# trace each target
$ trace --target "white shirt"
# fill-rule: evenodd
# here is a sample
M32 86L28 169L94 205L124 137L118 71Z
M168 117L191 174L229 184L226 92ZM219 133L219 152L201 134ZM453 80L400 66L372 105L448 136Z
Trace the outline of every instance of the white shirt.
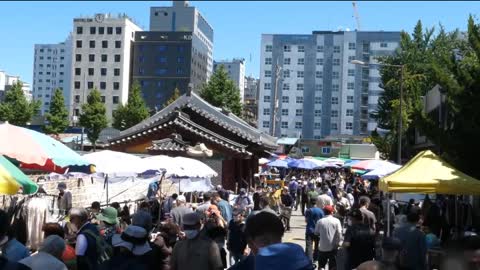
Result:
M84 234L78 234L76 240L75 248L75 252L77 256L84 256L86 251L88 247L88 243L87 239ZM80 230L89 222L87 222L78 229L78 232L82 231Z
M334 250L338 248L342 239L342 227L339 219L336 218L331 215L326 216L317 221L315 229L315 235L319 236L319 251L328 252Z
M354 197L351 193L347 193L346 196L349 201L351 206L353 206L355 201L354 202Z

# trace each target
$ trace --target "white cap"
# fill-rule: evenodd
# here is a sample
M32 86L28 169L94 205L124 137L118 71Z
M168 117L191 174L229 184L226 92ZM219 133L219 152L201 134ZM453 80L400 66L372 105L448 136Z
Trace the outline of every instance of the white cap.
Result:
M184 195L180 195L177 197L177 201L180 202L186 202L186 197Z

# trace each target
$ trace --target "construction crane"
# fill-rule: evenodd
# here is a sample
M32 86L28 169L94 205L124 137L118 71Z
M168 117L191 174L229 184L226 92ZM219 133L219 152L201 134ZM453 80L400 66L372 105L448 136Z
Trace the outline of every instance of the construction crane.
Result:
M356 20L357 27L356 30L359 31L361 30L360 21L360 19L357 6L356 1L352 1L353 10L354 12L354 16Z

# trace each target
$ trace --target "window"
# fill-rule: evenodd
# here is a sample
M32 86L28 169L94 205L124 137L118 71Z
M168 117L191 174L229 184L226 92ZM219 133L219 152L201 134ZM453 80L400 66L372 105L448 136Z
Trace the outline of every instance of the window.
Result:
M323 84L316 84L315 87L315 91L323 91Z
M286 91L290 90L290 84L284 83L282 89Z
M323 78L323 72L321 71L316 71L315 75L316 73L315 77L316 75L316 78Z
M76 43L76 48L82 48L82 40L77 40ZM42 59L43 59L43 57L39 57Z
M105 90L106 88L106 82L100 82L100 88L101 90Z
M270 96L264 96L264 102L270 102L271 98L270 100Z
M89 43L89 48L95 48L95 41L94 40L90 40Z
M76 54L76 62L81 62L81 57L82 59L81 55L82 54Z
M291 46L289 45L284 45L284 52L291 52Z
M297 77L300 78L304 78L304 71L297 71Z
M93 89L94 87L94 83L91 81L90 80L87 84L87 88L89 89Z
M64 64L60 64L60 68L63 68L64 66Z
M107 34L111 35L112 33L113 35L113 27L107 27Z
M348 82L347 85L347 89L352 90L354 90L354 83L352 82Z
M106 76L107 74L107 69L105 68L101 68L101 76Z
M183 57L177 57L177 63L184 63L185 62L185 58Z
M331 117L334 118L338 117L338 111L336 110L332 110L331 113Z
M156 75L165 75L167 73L167 69L163 68L158 68L160 69L156 69L155 72Z
M120 83L118 82L113 82L113 89L115 90L119 90L120 86Z
M265 77L271 77L272 75L272 74L271 70L265 70L264 78Z
M340 65L340 59L336 58L334 59L333 60L333 65L336 66Z
M296 99L296 103L301 104L303 103L303 96L297 96Z
M346 122L346 129L348 130L352 130L353 128L353 123L351 122Z
M90 34L93 34L91 35L96 34L96 27L90 27Z
M332 84L332 92L338 92L340 87L339 86L338 84Z
M120 54L116 54L114 57L114 61L116 62L120 62L121 61L121 57Z
M113 104L118 104L119 102L119 97L117 96L113 96L112 99Z
M165 52L167 50L167 46L165 45L159 45L158 47L157 45L157 50L161 52Z
M300 58L297 60L297 64L300 65L304 65L305 63L305 59L304 58Z
M283 70L283 77L285 78L289 78L290 76L290 71L289 70L285 70L284 72Z
M80 81L75 81L74 84L74 88L76 89L80 89L81 83L80 85Z
M140 75L144 75L145 72L144 68L139 68L138 72Z
M332 105L338 105L338 97L332 97L331 102Z
M94 62L95 60L95 55L93 54L89 54L89 62Z
M177 66L176 73L178 75L183 75L184 74L184 70L182 68L178 67Z
M315 97L314 99L314 103L317 104L321 104L322 102L322 97Z
M103 40L102 43L102 48L108 48L108 41L107 40Z
M273 46L271 45L266 45L265 50L267 52L272 52L273 48Z
M355 56L348 56L348 62L351 63L354 59L355 61Z
M105 31L105 28L104 27L100 27L98 28L99 32L98 30L99 34L102 34L103 35Z
M317 117L321 117L321 110L314 110L314 116Z
M295 122L295 128L297 129L301 129L302 127L302 122Z
M116 34L119 35L122 33L122 28L120 27L116 27L115 31L116 29Z
M177 48L177 52L182 52L182 54L185 50L185 47L183 46L178 46Z
M284 64L285 65L290 65L291 63L291 58L284 58L284 62L283 60Z
M120 76L120 69L119 68L115 68L114 71L114 76Z
M316 61L316 65L323 65L324 63L324 59L322 58L317 58Z
M88 68L88 74L89 76L93 76L94 74L94 68Z
M268 121L263 121L263 128L269 128L270 124L270 122Z
M271 88L271 83L264 83L264 89L266 90L270 90Z
M298 52L305 52L305 47L303 45L299 45L298 48Z
M380 45L381 48L387 48L388 46L389 45L385 42L381 42Z
M77 34L83 34L83 27L79 26L77 28L77 32L76 30Z
M323 45L319 45L318 47L317 45L317 52L323 53L324 51L324 46Z
M354 101L354 97L352 96L347 96L347 103L353 103Z
M105 96L101 96L101 102L104 103L105 103L106 99L105 100Z
M334 72L336 71L332 72L332 79L339 79L339 72Z
M348 43L348 49L351 50L355 50L356 48L356 44L354 43Z
M270 115L270 108L264 108L263 113L263 115Z
M346 112L346 116L353 116L353 109L347 109Z
M348 76L355 76L355 70L353 69L348 69Z
M340 53L340 46L334 46L333 49L333 53Z
M289 97L287 96L282 96L282 103L289 103Z
M284 121L282 121L281 124L281 128L285 128L284 129L288 128L288 122Z
M319 122L315 122L314 125L314 129L320 129L321 127L321 123Z
M272 65L272 58L265 58L265 65Z
M303 91L304 89L304 84L297 84L296 90L297 89L299 91Z
M42 56L40 56L39 59L42 60L45 58Z
M79 76L80 74L81 76L81 68L75 68L75 75Z
M296 116L302 116L303 114L303 109L296 109Z
M321 148L322 154L330 154L331 152L331 148L329 147L323 147ZM336 130L337 128L336 129L336 123L335 123L334 124L333 123L332 126L332 130ZM335 124L335 127L334 129L333 126L334 125Z
M107 62L108 58L107 59L107 54L102 54L101 57L101 61L103 62Z
M281 115L284 116L288 116L289 112L289 110L287 109L282 109L281 111Z
M117 40L116 42L115 40L115 48L121 48L121 41Z

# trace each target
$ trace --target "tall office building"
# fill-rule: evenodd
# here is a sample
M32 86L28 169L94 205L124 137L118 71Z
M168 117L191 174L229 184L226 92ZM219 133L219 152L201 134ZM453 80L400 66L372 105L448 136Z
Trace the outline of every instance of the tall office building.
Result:
M135 32L142 30L128 16L124 15L112 16L109 14L97 14L93 17L79 18L74 18L74 29L72 39L72 71L71 87L72 91L70 104L72 109L70 112L74 125L78 120L78 116L81 111L81 105L86 103L87 97L91 89L97 88L101 92L102 100L106 106L106 114L108 119L111 120L113 112L119 104L123 104L127 102L129 89L131 84L130 78L131 64L131 53Z
M188 1L172 1L174 6L168 7L151 7L150 14L150 31L157 32L179 32L191 36L191 56L184 61L191 61L191 68L188 74L194 91L200 90L201 85L208 81L213 71L213 30L206 20L195 7L189 6ZM158 76L155 78L160 79L165 76ZM168 44L168 39L164 41ZM182 92L187 90L180 89Z
M368 115L376 110L379 96L383 90L379 86L380 78L378 66L374 65L376 57L393 53L398 46L400 38L400 32L367 31L351 32L314 31L311 35L281 35L263 34L261 42L260 92L258 126L265 131L280 137L301 137L307 139L318 139L331 135L368 135L378 124ZM352 64L351 60L359 60L368 64L363 66ZM274 104L276 100L278 105L274 124Z
M214 61L214 72L221 65L223 65L230 78L235 84L235 86L239 89L240 93L241 101L243 104L244 100L245 77L245 59L235 59L235 58L232 60L228 60Z
M42 103L38 115L43 115L49 111L50 103L55 89L60 88L63 92L66 106L69 111L73 109L69 107L71 98L70 94L71 80L72 48L71 35L65 42L54 44L36 44L34 47L34 60L33 83L33 87L32 92L34 100L38 100Z

